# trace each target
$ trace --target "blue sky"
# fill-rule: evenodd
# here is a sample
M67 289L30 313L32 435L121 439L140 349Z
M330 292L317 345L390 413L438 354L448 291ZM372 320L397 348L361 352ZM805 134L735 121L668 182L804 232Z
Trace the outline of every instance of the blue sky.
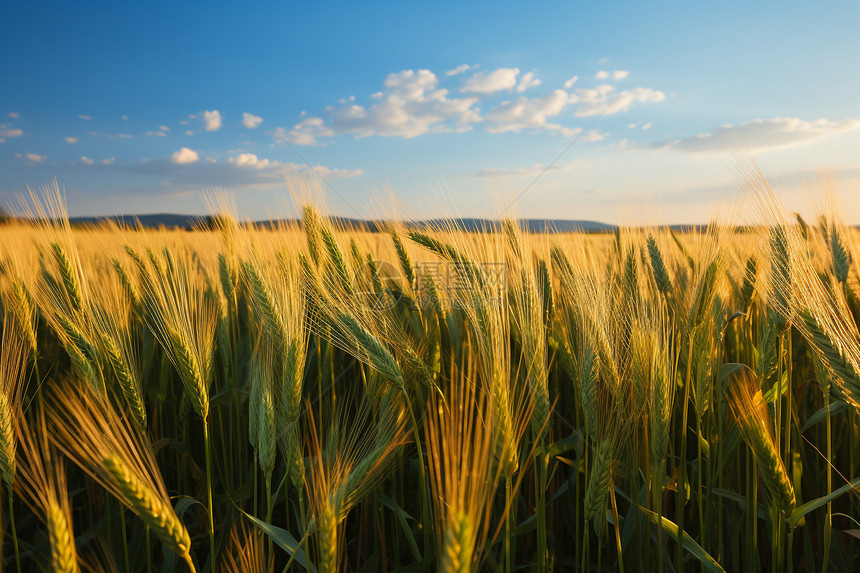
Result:
M436 214L440 198L462 216L494 216L540 174L511 211L520 216L628 222L646 217L668 223L705 221L739 196L730 157L741 147L752 152L792 208L804 209L821 169L833 175L848 222L860 223L860 120L860 4L853 2L594 3L590 2L492 2L192 3L7 3L3 9L4 31L0 40L0 201L55 179L65 188L70 214L205 213L201 192L215 186L234 192L242 217L264 218L288 197L287 176L314 167L331 185L329 205L343 216L379 214L379 198L392 191L412 215Z

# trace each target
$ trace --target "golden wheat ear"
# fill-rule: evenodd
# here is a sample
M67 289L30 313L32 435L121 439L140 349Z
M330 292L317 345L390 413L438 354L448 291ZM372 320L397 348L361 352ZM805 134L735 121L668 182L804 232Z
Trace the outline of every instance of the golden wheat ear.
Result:
M729 380L728 401L743 436L753 454L763 482L774 501L788 519L795 507L796 501L794 489L779 452L774 443L772 424L765 400L759 387L759 383L751 369L743 368Z
M16 472L16 453L17 443L15 427L22 413L22 405L26 359L23 333L17 322L6 313L3 322L2 345L0 349L0 474L7 493L13 490Z
M436 522L437 550L441 571L452 572L478 570L482 561L484 543L489 533L492 501L501 477L502 465L487 462L493 458L495 416L493 409L493 401L480 386L474 370L470 365L467 371L450 373L443 389L444 397L434 393L428 401L425 428L431 488L433 493L433 509Z
M19 479L16 483L16 490L19 496L47 527L50 546L51 567L56 571L66 573L75 573L79 571L78 558L73 529L71 508L69 502L65 468L64 464L57 453L48 443L48 430L43 413L40 408L34 415L37 425L35 429L21 416L16 423L16 432L20 444L21 462L19 469Z
M85 386L68 381L50 388L47 399L49 406L47 416L50 438L61 451L143 520L162 543L194 569L190 554L191 543L188 531L172 507L150 444L133 422L116 411L105 397L97 394Z

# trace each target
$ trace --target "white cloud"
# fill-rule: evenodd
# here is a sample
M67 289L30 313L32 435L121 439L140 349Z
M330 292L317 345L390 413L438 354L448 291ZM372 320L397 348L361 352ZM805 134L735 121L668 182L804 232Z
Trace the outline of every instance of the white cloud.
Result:
M692 152L703 152L724 151L742 147L749 149L767 149L807 143L831 135L848 131L860 130L860 119L847 119L840 121L829 121L823 118L813 121L806 121L796 118L774 118L772 119L758 119L737 125L724 125L710 132L663 143L654 144L652 147L677 149Z
M190 130L187 130L185 133L185 135L190 136L194 135L194 131Z
M180 150L172 154L171 158L173 162L177 164L186 164L196 162L199 158L198 154L194 151L186 147L182 147Z
M650 122L642 126L641 130L647 130L651 128L653 124Z
M461 74L475 67L467 64L462 64L451 70L445 72L446 76L453 76Z
M16 112L11 112L7 114L7 117L11 118L16 119L20 117L20 114Z
M449 98L447 89L437 89L439 79L429 70L406 70L388 75L384 83L385 91L374 105L367 107L355 103L336 107L327 107L331 128L335 133L350 133L359 138L376 135L383 136L399 136L409 138L430 132L449 131L464 131L470 129L470 124L481 120L479 112L471 107L478 101L475 97Z
M570 170L580 165L580 160L565 164L554 164L546 168L541 163L536 163L531 166L523 168L488 168L477 171L474 176L478 177L505 178L523 176L535 176L544 172L561 172Z
M79 138L75 137L66 137L65 140L67 143L72 144L73 144L79 141Z
M129 139L133 138L134 136L130 134L127 134L121 133L117 135L118 138Z
M610 72L604 70L600 70L595 74L595 78L600 80L611 78L615 80L622 80L628 77L630 72L626 70L617 70Z
M147 136L166 137L168 132L170 131L170 128L164 125L160 126L158 131L148 131L145 133Z
M92 117L88 115L84 115L82 114L78 116L79 119L88 121L92 119Z
M305 119L293 126L291 130L279 127L275 130L274 135L279 139L283 139L291 143L298 145L317 145L317 138L330 137L335 135L334 131L324 124L324 119L312 116Z
M90 158L86 156L81 156L80 160L84 165L88 166L92 166L96 164L105 165L112 165L115 161L114 157L104 159L100 161ZM74 166L74 161L70 163Z
M234 164L239 167L248 167L258 169L263 169L270 165L270 160L266 159L259 159L254 153L242 153L237 156L229 158L229 162Z
M285 175L292 173L313 173L308 166L289 162L283 162L261 158L253 154L239 154L224 161L216 161L208 156L204 160L182 165L166 159L142 161L135 164L119 166L115 169L144 176L161 178L165 187L177 191L197 191L203 186L221 186L236 189L268 189L285 186ZM357 177L364 172L360 169L340 169L319 165L312 168L318 173L328 179Z
M46 158L46 156L33 153L27 153L23 155L19 153L14 154L18 158L25 158L33 163L39 163L43 162Z
M215 131L219 130L222 126L222 121L220 113L216 110L210 111L203 111L203 118L205 126L204 129L207 131Z
M242 122L244 126L250 129L254 129L261 124L263 120L262 117L258 116L245 112L243 114L243 118Z
M0 125L0 137L5 138L10 138L21 137L23 134L23 130L15 128L16 129L10 128L6 125Z
M370 95L371 103L364 105L351 96L325 108L325 114L311 117L302 112L300 121L291 128L278 127L270 133L276 138L297 145L316 145L326 138L347 134L360 138L372 136L395 136L409 138L428 133L469 131L477 123L487 120L487 131L492 133L515 132L527 129L557 133L567 137L580 133L582 129L565 127L559 123L550 123L549 119L558 115L569 106L575 105L575 116L584 117L601 113L612 114L627 110L636 102L656 102L665 99L663 92L641 87L620 91L610 85L604 84L592 89L579 89L572 93L559 89L535 98L521 96L494 106L484 117L478 105L483 97L505 91L520 93L541 84L533 72L521 74L519 68L499 68L488 72L477 72L461 81L460 92L467 95L452 95L447 89L439 87L440 79L430 70L406 70L388 75L384 81L384 89ZM626 70L602 71L603 76L620 79L628 76ZM249 128L252 123L259 125L257 116L245 113L242 122ZM474 67L464 65L445 73L449 76L457 75ZM589 142L602 139L606 134L595 132L588 135ZM578 80L574 75L563 84L570 89Z
M190 121L186 120L180 120L179 124L180 123L182 125L189 125L190 123Z
M629 129L633 129L637 127L636 123L631 123L627 126Z
M130 116L124 115L120 118L125 121L129 121L129 117Z
M542 97L528 98L522 96L512 101L507 101L492 109L486 114L485 118L488 123L487 131L491 133L518 132L524 129L535 129L556 132L566 136L574 135L579 130L569 129L557 124L548 123L547 119L558 115L570 102L569 96L565 91L558 89Z
M345 178L353 178L359 176L363 173L363 169L340 169L338 168L332 169L322 165L315 165L312 172L328 179Z
M540 85L541 81L535 78L533 72L529 72L524 74L520 80L519 84L517 87L517 92L521 93L532 87Z
M519 68L500 68L486 74L480 72L476 73L465 81L460 91L464 93L492 94L492 93L503 90L512 90L517 84L517 76L519 73Z
M584 117L601 113L609 115L628 110L633 103L649 103L665 101L665 93L649 88L639 87L619 92L613 87L606 84L602 84L593 89L577 89L572 99L579 104L575 116Z

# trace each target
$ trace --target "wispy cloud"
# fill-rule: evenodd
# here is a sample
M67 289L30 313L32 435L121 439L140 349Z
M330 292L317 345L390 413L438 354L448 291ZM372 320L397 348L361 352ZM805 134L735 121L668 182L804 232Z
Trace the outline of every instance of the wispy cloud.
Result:
M444 74L447 76L453 76L461 74L475 67L471 65L466 64L462 64L451 70L449 70Z
M20 118L20 114L16 112L11 112L7 114L7 117L14 119Z
M0 137L4 142L6 138L15 138L23 136L23 131L18 128L12 128L7 125L0 125Z
M565 89L569 89L578 81L579 77L578 75L574 75L563 84Z
M806 121L796 118L774 118L772 119L758 119L737 125L726 124L710 132L674 140L652 144L651 147L666 149L670 148L690 152L703 153L728 150L744 147L748 149L768 149L808 143L831 135L860 129L860 119L846 119L839 121L829 121L823 118L813 121Z
M68 144L74 144L78 142L79 140L79 138L75 137L66 137L65 140Z
M295 125L290 130L280 127L277 128L273 134L276 138L276 141L285 140L293 144L307 146L318 145L318 138L325 138L334 136L335 134L333 130L326 126L322 118L312 116L305 119Z
M100 165L112 165L115 161L115 157L106 158L99 161L82 155L80 159L83 164L87 166Z
M521 96L515 100L505 102L489 111L486 115L487 126L486 130L491 133L519 132L525 129L534 129L561 133L564 137L572 135L575 131L553 123L548 123L548 118L558 116L570 102L570 96L563 90L556 90L542 97L529 98Z
M521 93L532 87L535 87L541 84L541 80L537 79L533 72L528 72L522 76L517 87L517 92Z
M474 176L484 178L507 178L525 176L535 176L543 172L559 172L568 171L581 165L582 161L576 161L566 164L555 164L546 169L541 163L536 163L528 167L520 168L488 168L477 171Z
M585 117L602 113L610 115L628 110L634 103L654 103L664 101L666 96L662 91L641 87L634 88L630 90L618 91L612 86L606 84L602 84L593 89L576 89L573 98L578 105L575 115L579 117Z
M82 120L88 121L92 119L92 116L81 114L82 115L78 115L78 118Z
M22 154L17 152L14 157L18 158L25 159L30 162L29 165L34 165L39 164L44 162L47 156L33 153L28 153Z
M214 185L235 189L265 189L284 186L286 174L301 173L309 170L308 166L266 159L250 153L242 153L231 157L224 161L218 161L213 158L181 164L169 159L156 159L133 164L111 167L129 173L161 178L167 188L178 190L194 190ZM364 172L360 169L341 169L318 165L313 169L327 179L348 178L358 177Z
M243 118L242 123L246 128L253 129L257 127L262 123L263 119L262 117L258 116L245 112L243 114Z
M520 70L517 68L499 68L491 72L487 73L480 72L476 73L466 80L460 90L463 93L475 93L484 95L488 95L499 91L506 90L511 91L517 84L517 76Z
M601 70L595 74L595 78L603 80L611 78L615 80L622 80L628 77L630 72L626 70L616 70L612 72Z

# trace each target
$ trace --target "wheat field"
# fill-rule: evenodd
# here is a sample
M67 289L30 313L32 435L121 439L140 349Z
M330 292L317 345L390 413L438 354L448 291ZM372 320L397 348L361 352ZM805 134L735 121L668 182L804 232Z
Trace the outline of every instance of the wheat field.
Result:
M0 227L0 289L4 322L0 355L0 456L3 569L10 571L479 571L848 571L860 567L860 424L860 266L855 255L859 237L830 209L809 223L786 212L763 178L750 182L766 223L756 226L713 225L681 232L662 227L623 228L609 234L530 234L511 219L478 233L444 222L431 227L392 223L372 231L342 225L308 202L299 221L266 228L240 224L227 207L192 231L69 225L61 195L49 188L23 201L28 216Z

